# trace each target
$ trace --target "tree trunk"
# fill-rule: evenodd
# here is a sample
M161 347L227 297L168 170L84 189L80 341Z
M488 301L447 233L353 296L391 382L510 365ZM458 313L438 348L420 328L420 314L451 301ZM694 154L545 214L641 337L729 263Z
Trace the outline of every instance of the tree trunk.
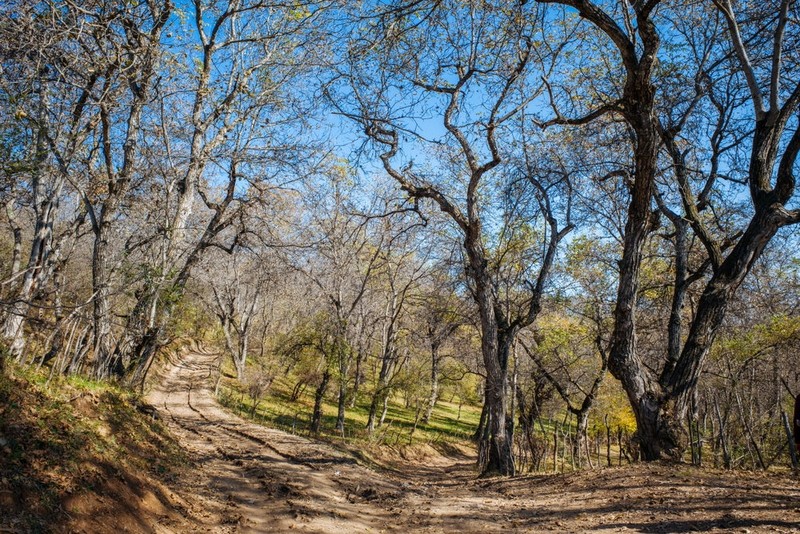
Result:
M9 356L18 359L22 356L26 343L24 324L30 309L30 303L39 284L48 277L52 264L52 229L53 219L58 208L58 196L61 188L60 181L54 194L49 198L43 201L43 206L36 205L36 224L28 262L22 282L15 294L11 296L13 303L3 325L2 333L9 349ZM43 193L41 189L45 186L40 184L35 186L35 193L34 200L38 202Z
M388 399L388 393L389 385L396 357L394 346L394 335L385 336L385 340L381 368L379 374L377 387L371 402L367 426L369 434L374 430L378 404L382 401L385 405ZM391 335L391 328L389 332Z
M781 416L785 431L789 448L789 453L792 469L797 470L800 466L798 462L798 448L797 437L793 437L792 431L789 422L788 416L785 411L781 410Z
M771 238L778 230L777 214L770 210L763 210L755 214L745 233L708 283L701 297L680 357L671 365L667 365L659 381L649 372L632 351L623 359L620 352L614 349L625 348L623 343L614 347L610 366L613 374L621 380L631 403L637 422L637 439L644 460L648 461L666 458L680 460L689 443L683 423L686 419L702 368L703 363L724 318L729 301ZM636 341L632 339L627 345L634 347Z
M795 400L793 420L793 430L795 445L798 455L800 455L800 393Z
M614 325L609 356L609 369L614 377L620 380L631 404L637 423L637 439L641 448L642 457L646 460L656 460L665 455L676 457L680 455L680 441L665 421L670 418L662 411L665 396L653 373L645 366L637 352L636 333L636 311L640 269L645 241L649 231L651 214L650 209L655 177L658 145L658 137L654 118L652 114L652 89L648 84L648 101L640 111L628 118L636 130L635 176L625 229L622 258L619 263L619 283L614 314Z
M380 386L375 392L372 397L368 416L367 429L368 433L372 434L375 428L375 421L377 416L377 412L379 401L383 391Z
M688 225L683 218L674 218L673 223L675 230L675 275L672 299L668 324L668 338L667 361L665 365L665 372L670 372L679 358L682 338L683 310L684 301L688 287L687 281L688 261L687 230Z
M315 392L315 399L310 428L311 432L316 433L320 433L322 412L322 403L331 375L327 368L323 374L322 379Z
M93 342L95 373L98 378L104 379L109 377L112 372L112 364L110 306L109 302L110 290L108 267L108 244L107 235L109 230L107 222L103 221L105 212L100 215L101 219L95 235L92 263L92 285L94 294L93 305L93 327L94 333Z
M586 450L588 455L587 441L588 421L588 410L584 411L580 410L575 413L576 417L576 432L575 439L573 442L573 456L577 462L578 466L582 467L583 463L582 458L582 451Z
M15 302L4 323L3 328L3 336L8 346L8 354L12 357L18 358L22 355L25 346L24 323L29 307L20 296L18 301Z
M639 446L642 459L646 461L655 461L666 457L679 462L688 443L688 437L682 424L682 420L675 417L674 403L665 399L662 394L649 394L635 400L629 396L637 423L637 429L634 439ZM657 388L657 383L651 385Z
M723 418L716 395L714 397L714 406L715 412L718 422L718 439L723 458L723 467L728 470L732 467L730 454L725 434L726 432L726 418Z
M501 335L496 322L492 324L487 322L484 327L482 338L484 361L487 372L486 394L487 412L487 420L485 430L479 446L479 457L482 462L481 471L482 475L489 475L496 474L506 476L513 476L515 472L513 452L506 422L507 366L509 344L505 335Z
M388 406L389 392L383 396L383 405L380 419L379 420L379 426L382 426L384 424L387 414L388 410Z
M364 350L359 350L356 355L355 368L354 381L351 398L350 409L354 408L358 400L361 385L364 381L364 372L362 368L364 357Z
M23 235L22 230L17 220L17 211L15 206L16 200L16 195L12 194L5 204L6 219L11 229L13 238L13 243L12 256L10 264L9 281L16 280L20 273L22 256ZM7 318L7 312L4 306L0 313L0 323L4 324ZM0 292L0 298L7 299L7 295L3 292Z
M347 369L345 368L343 373L340 373L339 380L338 405L336 426L336 430L340 432L344 432L345 415L346 407L346 395L347 375L346 373Z
M620 380L632 406L637 423L639 440L643 447L642 456L649 460L660 458L662 454L675 455L677 447L671 430L663 422L662 406L665 396L655 377L637 353L636 327L637 298L644 245L652 227L651 207L658 168L658 156L661 143L659 131L660 125L655 110L655 89L652 80L660 43L656 25L651 18L651 4L632 3L632 7L636 13L636 39L618 47L625 70L624 88L621 100L621 113L634 134L632 183L622 246L622 256L619 262L619 279L613 318L614 322L609 351L609 369L614 377ZM612 37L621 37L614 31L608 31L609 16L591 2L557 2L577 8L581 16Z
M248 330L244 329L239 332L239 350L237 366L237 374L241 374L242 378L244 377L246 368L246 364L249 348Z
M714 340L719 327L724 319L728 304L742 282L762 253L764 248L779 229L778 214L771 209L757 211L747 229L737 244L709 281L698 303L697 310L681 354L673 370L662 379L669 392L676 399L676 409L673 415L679 420L685 418L690 405L705 358Z
M631 404L637 423L637 439L641 448L642 457L647 461L660 459L664 455L678 457L681 450L681 441L677 439L673 428L668 425L669 416L663 412L665 395L656 379L644 364L637 353L635 322L636 303L643 247L650 222L650 202L652 195L657 147L655 129L637 132L636 177L626 225L622 258L620 262L620 278L614 315L614 326L609 357L609 370L622 383Z
M683 425L706 357L725 315L728 304L737 289L779 227L776 214L769 209L755 215L745 233L708 283L698 304L696 313L680 356L674 364L666 366L659 382L639 363L632 365L620 365L620 352L612 352L612 373L622 381L632 405L637 422L637 437L643 458L648 461L666 457L679 460L688 443ZM627 356L628 363L639 359L632 353Z
M431 386L429 400L424 414L421 421L426 425L429 421L438 399L439 393L439 372L440 368L439 345L435 342L431 344Z
M34 163L32 184L33 192L33 207L35 218L33 237L24 275L18 290L9 297L13 303L3 324L2 333L9 350L8 355L19 360L24 352L26 341L24 330L24 323L30 309L30 302L38 286L47 278L52 267L53 237L53 227L57 214L65 177L61 174L55 177L52 183L45 183L42 169L47 153L44 129L37 131L36 144L36 157ZM46 124L44 103L47 96L42 95L42 103L40 111L42 115L42 124ZM15 228L14 233L14 254L17 255L17 240L21 237Z
M162 345L159 340L163 337L165 326L162 324L148 328L132 352L130 361L127 367L123 367L121 371L115 371L120 376L124 376L124 383L133 389L137 389L141 391L143 389L146 377L158 351ZM114 363L122 368L121 358L117 357Z
M484 393L484 401L482 406L482 410L480 415L478 424L475 431L472 435L472 440L478 442L480 441L484 433L484 430L486 426L488 417L488 401L487 403L485 392Z

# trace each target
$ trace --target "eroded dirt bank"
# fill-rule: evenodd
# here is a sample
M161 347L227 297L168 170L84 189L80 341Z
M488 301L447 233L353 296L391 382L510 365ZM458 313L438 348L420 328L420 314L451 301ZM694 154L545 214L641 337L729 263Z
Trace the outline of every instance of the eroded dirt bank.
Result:
M331 447L304 438L254 425L226 412L214 400L209 386L217 355L194 351L172 366L150 398L195 462L195 467L180 477L172 497L182 508L182 518L172 514L160 519L155 530L179 532L286 532L295 531L341 533L370 532L525 532L549 531L570 532L602 531L609 532L800 532L800 480L787 475L738 473L659 465L642 465L563 475L519 477L501 480L477 480L469 462L443 461L410 467L403 473L378 472L357 464L353 458Z

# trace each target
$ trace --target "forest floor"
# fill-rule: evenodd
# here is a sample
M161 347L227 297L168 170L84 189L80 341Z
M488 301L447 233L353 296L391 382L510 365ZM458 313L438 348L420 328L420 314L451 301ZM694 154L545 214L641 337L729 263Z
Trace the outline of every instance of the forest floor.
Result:
M247 422L222 409L213 398L211 383L216 355L194 351L169 368L149 398L190 456L191 467L181 474L169 495L172 512L153 517L150 524L155 532L287 532L291 531L345 533L368 532L578 532L595 531L618 532L800 532L800 479L789 474L734 472L679 466L643 464L556 475L534 475L503 479L477 479L473 459L467 456L453 458L433 457L394 469L366 468L351 455L326 444Z

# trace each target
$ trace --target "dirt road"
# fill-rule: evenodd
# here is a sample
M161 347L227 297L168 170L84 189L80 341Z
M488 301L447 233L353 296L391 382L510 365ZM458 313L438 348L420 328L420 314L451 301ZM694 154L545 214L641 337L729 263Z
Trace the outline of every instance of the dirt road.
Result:
M216 368L216 355L194 351L170 368L150 397L197 466L182 476L175 490L183 517L164 517L159 527L163 532L215 532L268 533L297 531L335 533L378 532L531 532L543 531L576 532L598 531L611 532L800 532L800 483L789 475L736 473L661 465L641 465L562 475L545 475L489 480L477 480L469 462L447 460L412 466L402 474L372 470L357 464L353 458L329 446L246 422L219 407L210 390L212 370Z

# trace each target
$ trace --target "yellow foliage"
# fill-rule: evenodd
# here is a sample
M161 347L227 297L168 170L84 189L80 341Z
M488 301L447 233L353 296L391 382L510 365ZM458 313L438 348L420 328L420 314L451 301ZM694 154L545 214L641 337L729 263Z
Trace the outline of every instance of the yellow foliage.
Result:
M626 396L619 382L608 377L604 382L597 397L590 422L590 432L594 433L605 432L606 422L613 432L619 429L630 434L636 430L636 420Z

